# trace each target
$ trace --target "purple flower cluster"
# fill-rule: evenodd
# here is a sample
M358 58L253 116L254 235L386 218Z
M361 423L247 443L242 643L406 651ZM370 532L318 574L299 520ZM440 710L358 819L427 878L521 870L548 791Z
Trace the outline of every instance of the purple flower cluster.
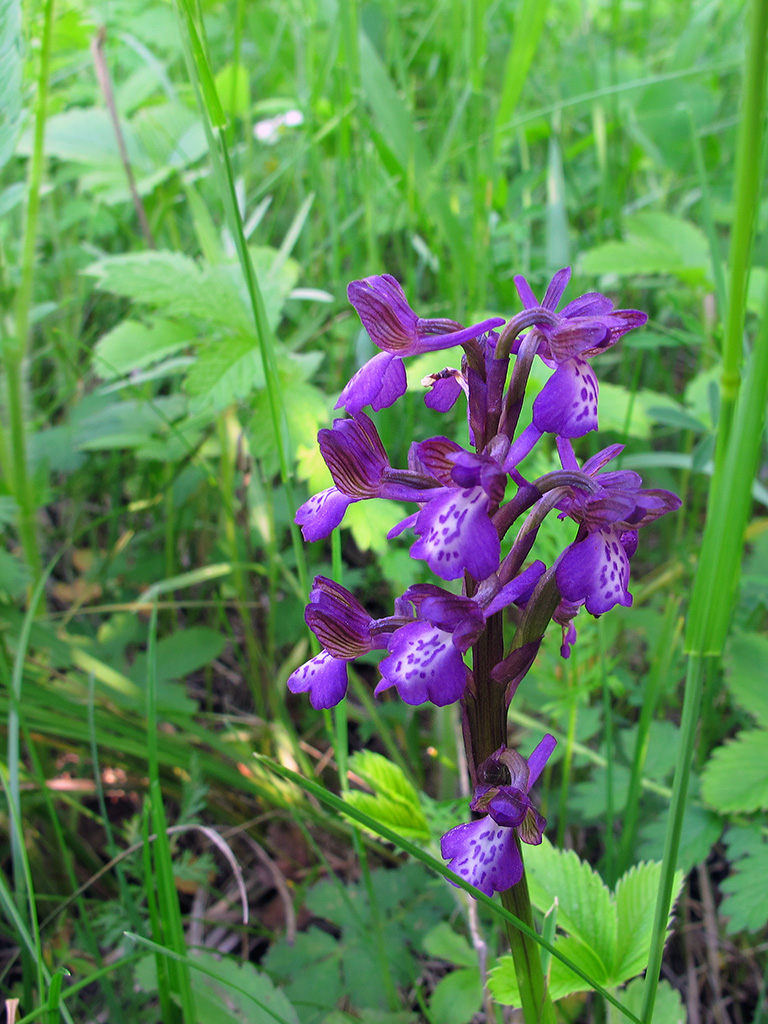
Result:
M351 593L327 577L315 578L305 618L323 650L289 676L290 691L308 693L314 708L334 707L347 693L347 664L366 653L384 651L376 695L393 687L407 704L462 704L475 794L470 808L481 817L446 834L442 851L460 874L488 893L510 887L523 873L517 841L538 843L545 823L530 804L528 792L555 746L547 736L527 761L503 746L494 752L478 750L478 723L484 714L504 714L500 735L504 736L507 704L532 661L550 619L563 627L562 655L567 657L576 638L573 620L583 605L593 616L633 601L627 586L639 529L680 505L679 499L667 491L644 489L637 473L605 468L623 449L613 444L579 466L571 442L597 428L599 387L591 361L647 319L639 310L615 310L607 297L589 293L556 310L571 274L567 269L556 273L539 304L524 277L515 279L523 310L507 322L497 317L466 327L450 319L422 319L411 309L397 280L386 274L351 283L347 295L379 352L356 372L336 403L349 414L318 434L320 448L334 485L309 499L296 513L306 541L324 539L340 524L350 504L375 497L413 503L417 508L390 532L391 539L411 530L415 538L409 551L443 581L463 581L460 596L436 584L414 584L395 600L392 615L374 619ZM411 444L406 467L393 468L375 426L363 410L388 408L406 392L404 358L458 346L464 349L460 367L443 368L425 378L427 407L446 412L464 395L470 447L440 435ZM543 519L552 511L576 523L575 537L550 567L529 557ZM470 669L464 656L479 649L491 633L501 638L501 611L517 604L518 633L507 656L497 651L495 664L476 656ZM546 433L554 436L562 468L529 482L520 474L521 463ZM538 357L552 372L534 400L531 423L519 429L528 375ZM508 781L482 782L492 769ZM490 692L494 708L479 706ZM506 537L517 523L514 541Z

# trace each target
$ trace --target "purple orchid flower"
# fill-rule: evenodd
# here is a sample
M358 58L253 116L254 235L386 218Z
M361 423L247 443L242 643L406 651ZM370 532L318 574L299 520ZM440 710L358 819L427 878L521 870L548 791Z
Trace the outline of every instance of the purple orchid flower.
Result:
M309 692L311 705L318 710L334 707L345 697L348 688L347 659L336 659L328 652L324 650L294 671L288 679L287 686L291 693Z
M540 845L546 821L535 809L528 794L543 770L556 745L555 738L547 733L527 760L518 753L503 746L478 767L478 783L469 809L484 814L483 818L454 827L441 838L441 854L454 872L489 896L510 888L522 880L523 864L516 840L516 834L524 843Z
M301 526L305 540L312 541L328 536L333 529L340 524L349 505L360 500L377 497L399 500L424 501L443 489L440 482L430 480L409 471L393 470L375 426L367 415L358 411L352 419L335 419L332 429L319 430L318 441L321 452L334 480L334 486L312 497L298 509L295 521Z
M394 686L405 703L419 705L428 701L438 706L445 706L462 699L470 675L462 656L477 640L485 627L486 619L514 602L526 598L546 568L542 562L535 562L502 588L496 583L480 590L474 598L455 595L433 584L420 584L410 587L401 597L401 608L407 601L415 607L417 619L394 631L387 644L389 655L379 664L382 679L375 689L376 696Z
M681 499L667 490L641 489L642 479L632 471L601 471L603 466L623 450L622 445L612 445L586 461L581 471L596 487L572 487L572 495L559 503L560 518L570 517L580 524L579 536L566 550L557 564L557 584L563 599L571 605L584 604L590 614L599 615L619 604L629 607L633 602L628 587L630 570L629 561L637 548L637 532L639 528L680 507ZM563 468L572 471L580 471L570 441L560 438L557 442Z
M446 486L428 501L421 510L400 522L389 532L390 539L411 526L418 538L410 550L412 557L425 559L433 572L445 580L458 579L467 571L477 580L485 579L498 569L501 551L499 535L490 518L490 509L498 505L503 496L507 477L499 462L491 456L471 454L447 438L433 438L416 446L415 459L438 481Z
M403 358L464 344L503 324L503 318L492 318L467 328L452 320L420 318L411 308L399 283L391 275L383 274L352 282L348 287L348 295L372 341L383 350L360 368L343 390L335 407L344 408L352 415L368 405L376 411L390 406L405 393L407 386Z
M526 456L543 433L552 433L564 438L578 438L597 428L598 384L596 376L587 360L614 345L624 333L647 322L647 315L637 310L614 310L611 301L601 293L587 293L567 304L557 315L557 321L554 325L541 324L534 327L532 337L539 340L538 355L555 371L534 400L532 422L515 444L513 455L515 466ZM540 305L524 277L516 276L515 283L525 310L542 307L554 313L570 277L570 267L556 272ZM519 350L519 338L514 348Z

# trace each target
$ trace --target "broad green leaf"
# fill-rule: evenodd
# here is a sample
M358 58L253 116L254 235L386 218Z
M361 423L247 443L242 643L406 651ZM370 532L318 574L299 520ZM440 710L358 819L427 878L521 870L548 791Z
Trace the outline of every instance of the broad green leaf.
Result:
M502 956L489 976L489 989L496 1000L504 1005L521 1006L518 982L512 956ZM574 938L559 936L555 941L555 947L600 984L611 984L606 979L605 966L590 948ZM554 1001L576 992L591 990L589 984L560 961L553 957L551 961L549 981L549 992Z
M544 837L541 845L525 848L525 860L532 900L539 909L546 910L558 901L558 927L591 948L602 961L604 972L610 968L616 943L616 917L609 890L597 873L573 851L558 850Z
M416 791L399 767L384 757L372 751L362 751L351 756L349 764L350 770L361 777L374 791L373 795L356 790L345 793L343 798L349 803L408 837L428 840L430 835L429 827Z
M443 921L430 930L425 937L423 945L424 950L429 956L439 958L457 966L470 968L476 966L478 961L478 954L470 945L467 939L455 931L447 922Z
M714 750L702 773L702 795L705 801L721 813L736 812L749 812L768 809L768 731L759 729L741 731L737 737Z
M653 1024L686 1024L687 1018L687 1013L682 1003L680 995L666 980L660 980L657 992L653 1015ZM642 1011L644 979L640 978L632 982L624 989L617 993L618 997L626 1008L640 1017ZM607 1007L608 1015L607 1024L627 1024L626 1016L608 1003Z
M618 926L615 958L611 966L613 978L629 978L641 972L646 965L652 932L656 898L661 874L661 863L643 863L634 866L622 876L616 886L615 899ZM678 872L675 891L679 891L683 878L682 873Z
M719 886L725 897L719 909L723 917L728 918L728 931L732 934L742 931L757 931L762 929L768 920L768 887L765 882L768 877L768 844L759 826L731 827L725 837L732 872Z
M719 838L723 829L723 820L711 811L689 802L684 812L681 840L677 860L677 867L686 874L695 866L706 859L713 845ZM662 860L667 828L667 815L664 811L643 825L639 834L638 856L644 860ZM690 785L689 793L694 789L694 785Z
M768 637L761 634L736 630L731 635L726 648L725 657L726 675L728 687L738 704L754 715L760 725L768 729L768 687L766 681L765 669L768 664Z
M149 366L186 347L196 341L196 333L183 323L162 319L154 319L146 323L129 319L123 321L101 338L95 347L93 365L96 374L107 381Z
M252 334L242 333L210 343L199 352L195 362L187 374L185 389L190 396L190 412L195 413L211 410L219 412L236 402L244 400L256 390L264 387L263 365L256 336Z
M671 274L694 284L706 284L710 270L709 246L703 232L689 221L663 212L642 212L626 217L626 240L606 242L584 253L579 262L580 273L599 275L648 275Z
M381 554L388 550L391 542L387 540L387 533L410 512L401 505L382 499L370 499L350 505L345 515L342 525L350 529L357 545L363 551L372 551Z
M298 933L292 946L284 942L272 944L262 962L264 968L287 998L302 1010L302 1023L320 1021L324 1013L332 1009L345 994L341 971L342 944L332 936L316 927L310 927L307 931Z
M0 592L13 601L22 596L27 586L31 583L32 579L28 566L14 553L0 548Z
M465 1024L482 1008L483 988L478 967L473 969L461 968L452 972L440 979L433 991L429 1005L433 1020L438 1021L442 1024Z
M230 116L244 116L248 111L250 104L250 90L248 72L246 67L242 62L236 66L231 63L226 63L218 72L215 77L215 84L217 93L226 114Z

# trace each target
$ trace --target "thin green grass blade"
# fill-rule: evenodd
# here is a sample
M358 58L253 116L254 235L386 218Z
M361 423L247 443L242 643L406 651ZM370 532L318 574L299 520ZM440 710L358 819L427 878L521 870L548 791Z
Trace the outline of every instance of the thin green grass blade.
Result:
M416 845L350 804L324 789L321 785L303 777L264 755L254 754L257 761L276 774L294 783L340 815L351 818L368 830L378 835L466 892L489 909L493 914L514 925L551 955L561 961L635 1024L642 1024L639 1018L629 1011L609 992L592 979L589 975L517 917Z
M59 1024L61 1017L61 990L64 977L71 976L69 970L63 966L58 968L51 979L49 987L47 1006L48 1015L47 1020L47 1024Z
M61 992L60 1002L64 1002L81 991L99 982L106 976L110 975L123 966L130 966L145 955L138 952L126 956L90 974ZM16 1024L30 1024L41 1019L48 1012L48 1007L44 1004L17 1021ZM163 1018L167 1021L172 1018ZM63 1007L60 1013L64 1013Z
M263 298L245 237L242 218L239 212L229 151L223 128L220 123L222 115L205 46L203 26L196 23L191 0L177 0L190 78L198 98L216 181L219 188L228 225L235 243L249 298L262 361L281 478L291 514L291 532L294 554L301 587L305 593L309 588L305 554L298 528L293 521L296 506L288 457L290 442L285 409L286 401L277 367L276 343L268 321ZM211 96L199 84L204 80L208 82Z
M495 121L493 136L494 160L498 159L502 139L511 122L524 87L546 23L549 4L549 0L524 0L516 13L514 29L513 42L508 54L504 72L500 99Z
M147 681L147 751L149 782L149 794L153 829L157 837L153 850L158 902L164 938L169 948L179 956L181 962L177 967L174 959L171 981L180 996L183 1021L187 1024L196 1024L194 1001L188 970L185 965L186 947L177 891L175 886L172 859L159 772L157 704L157 606L154 605L150 620L147 659L148 676Z

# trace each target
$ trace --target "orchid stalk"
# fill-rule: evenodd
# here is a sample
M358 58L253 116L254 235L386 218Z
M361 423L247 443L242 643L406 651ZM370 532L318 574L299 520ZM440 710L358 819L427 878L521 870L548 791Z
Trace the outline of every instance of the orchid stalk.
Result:
M546 824L530 795L557 743L546 734L527 758L507 745L507 718L510 704L534 661L551 621L562 628L561 655L567 659L577 638L574 622L582 608L594 617L631 602L630 561L638 545L638 530L681 505L669 491L645 489L637 473L609 468L624 447L613 444L580 464L571 443L597 428L599 386L591 361L647 320L638 310L616 310L605 295L589 292L557 310L571 273L565 268L553 277L540 303L523 277L515 278L523 310L508 321L493 317L466 328L452 319L421 319L411 308L397 280L388 274L352 282L347 294L379 352L355 373L336 404L350 414L319 433L319 445L334 485L307 500L295 517L307 542L326 538L340 525L350 504L375 497L413 503L416 509L389 532L390 539L412 530L411 557L424 561L441 582L462 581L459 595L436 583L416 583L395 599L392 614L374 619L358 598L330 578L316 576L304 617L323 650L291 674L287 686L292 693L307 693L314 708L335 707L346 695L349 664L364 654L383 651L376 696L393 689L408 704L460 705L472 795L468 819L443 835L440 850L454 872L488 896L500 893L503 904L529 925L533 923L521 844L540 845ZM404 358L462 346L461 367L444 367L425 378L427 407L445 413L461 399L466 403L468 446L439 435L411 445L407 467L393 468L367 408L377 411L394 405L406 392ZM526 1022L555 1021L535 941L514 927L509 934ZM573 539L550 565L533 556L540 525L552 512L575 523ZM545 435L554 435L561 468L529 481L519 467ZM527 380L537 358L553 371L533 402L531 423L520 425ZM505 641L504 616L517 623L511 642Z

